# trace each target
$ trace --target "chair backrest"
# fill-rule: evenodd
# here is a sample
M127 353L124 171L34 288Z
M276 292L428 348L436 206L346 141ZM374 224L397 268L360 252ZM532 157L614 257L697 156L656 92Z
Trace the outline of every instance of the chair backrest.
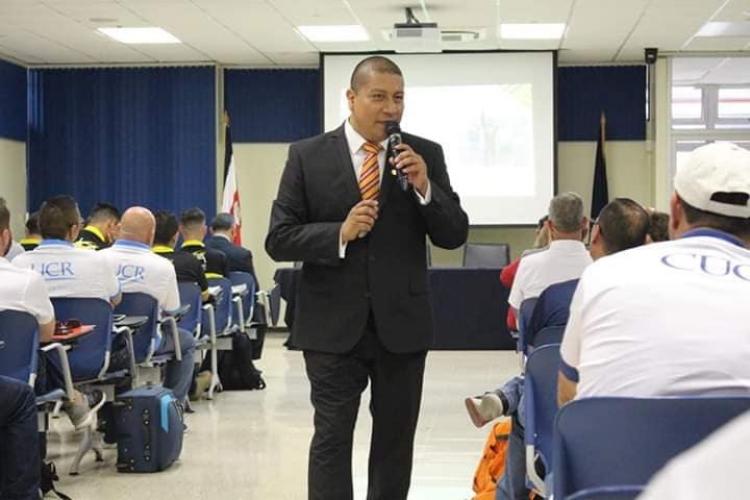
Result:
M507 265L510 261L510 249L508 244L479 244L467 243L464 248L463 263L463 267L472 268L482 268L499 269Z
M182 328L195 335L201 325L202 300L200 287L196 283L188 282L179 282L178 287L181 305L189 305L190 309L181 317L178 323L179 327Z
M159 347L161 342L161 336L158 325L159 317L159 310L158 301L153 297L144 293L137 292L133 293L123 293L122 300L115 310L116 313L123 314L130 316L144 316L148 317L148 321L133 335L133 346L136 363L142 363L150 358Z
M699 442L721 426L750 409L750 397L619 398L607 397L576 400L560 409L555 423L554 480L555 498L564 498L578 491L609 486L644 485L670 459Z
M229 273L229 278L233 286L234 285L246 285L248 293L243 298L243 313L245 321L247 321L251 319L253 315L255 302L255 294L257 290L257 286L252 274L246 272L234 271Z
M97 298L51 298L57 320L64 321L77 318L81 323L94 325L94 331L78 339L74 348L67 353L72 376L74 381L84 380L97 378L105 373L108 367L112 340L113 313L111 304L105 300Z
M222 293L220 298L215 305L215 317L217 334L221 335L223 333L231 326L232 316L232 289L231 291L232 283L228 278L210 278L208 281L210 286L217 286L221 288Z
M36 377L39 342L39 336L38 323L35 317L25 312L10 310L2 310L0 314L0 375L12 378L33 385Z
M539 297L532 297L524 300L521 304L518 312L517 321L519 336L519 351L525 353L527 352L528 345L530 344L527 333L528 325L530 321L535 307Z
M527 345L537 348L547 345L554 344L560 344L565 330L565 325L556 325L554 326L548 326L543 328L534 334L526 337Z
M536 451L541 455L547 471L552 471L553 451L553 441L555 416L558 410L557 397L557 380L560 363L560 344L541 347L533 351L528 357L525 369L524 387L525 415L525 441L527 445L533 445Z

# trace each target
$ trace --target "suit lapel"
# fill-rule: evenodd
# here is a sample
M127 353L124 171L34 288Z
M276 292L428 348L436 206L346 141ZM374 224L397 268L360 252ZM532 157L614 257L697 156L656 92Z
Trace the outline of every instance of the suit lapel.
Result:
M337 156L339 161L337 162L343 170L342 174L346 180L345 185L347 199L354 199L356 204L361 198L361 194L359 188L358 181L355 174L348 145L344 131L344 126L342 125L332 133Z

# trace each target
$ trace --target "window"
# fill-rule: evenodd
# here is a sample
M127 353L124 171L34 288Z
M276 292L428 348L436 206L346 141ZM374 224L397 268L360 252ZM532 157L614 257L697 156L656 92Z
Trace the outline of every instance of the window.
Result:
M702 119L703 114L702 89L697 87L676 86L672 88L672 117L674 121L683 120Z

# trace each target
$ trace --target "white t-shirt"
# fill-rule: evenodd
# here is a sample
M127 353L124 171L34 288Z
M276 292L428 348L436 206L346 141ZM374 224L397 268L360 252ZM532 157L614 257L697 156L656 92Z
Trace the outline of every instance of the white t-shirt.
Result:
M41 242L39 246L30 252L26 252L18 256L13 260L13 264L19 267L36 271L41 275L45 282L50 298L99 298L109 302L120 293L120 287L113 273L107 271L106 263L98 253L78 249L71 243L66 241L48 239Z
M661 500L665 499L696 500L740 498L744 487L742 478L747 471L748 450L750 446L750 413L746 413L730 422L700 443L672 460L654 477L638 500Z
M14 240L12 240L11 245L5 257L8 261L12 261L16 257L24 253L25 251L24 247L21 244Z
M603 396L750 395L750 250L741 246L742 242L725 233L706 229L691 231L679 240L652 244L618 253L598 260L584 272L572 300L570 315L561 346L562 370L569 380L578 381L577 397Z
M549 285L579 278L584 270L592 261L589 253L582 242L571 240L554 240L546 250L527 255L521 259L509 296L508 302L514 309L518 310L525 299L538 297Z
M54 310L49 298L47 290L43 279L36 273L27 269L22 269L10 263L7 259L0 257L0 310L10 310L26 312L35 317L40 325L49 323L55 319Z
M180 300L175 270L171 261L152 252L149 246L138 242L127 240L118 240L113 246L96 252L106 260L107 264L120 282L123 293L145 293L155 298L163 311L170 312L177 310L180 306Z

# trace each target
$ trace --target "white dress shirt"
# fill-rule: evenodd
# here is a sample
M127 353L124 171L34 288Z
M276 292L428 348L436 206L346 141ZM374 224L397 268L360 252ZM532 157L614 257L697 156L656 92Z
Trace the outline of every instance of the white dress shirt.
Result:
M344 131L352 162L356 179L359 180L362 167L368 154L363 148L364 144L368 141L364 138L355 130L347 119L344 125ZM380 142L380 150L378 154L378 161L380 180L381 186L385 168L388 144L388 138ZM431 199L431 185L428 179L426 192L423 197L415 188L414 191L421 205L426 205L430 203ZM339 257L343 259L346 251L347 243L343 242L342 236L340 232L339 239Z

